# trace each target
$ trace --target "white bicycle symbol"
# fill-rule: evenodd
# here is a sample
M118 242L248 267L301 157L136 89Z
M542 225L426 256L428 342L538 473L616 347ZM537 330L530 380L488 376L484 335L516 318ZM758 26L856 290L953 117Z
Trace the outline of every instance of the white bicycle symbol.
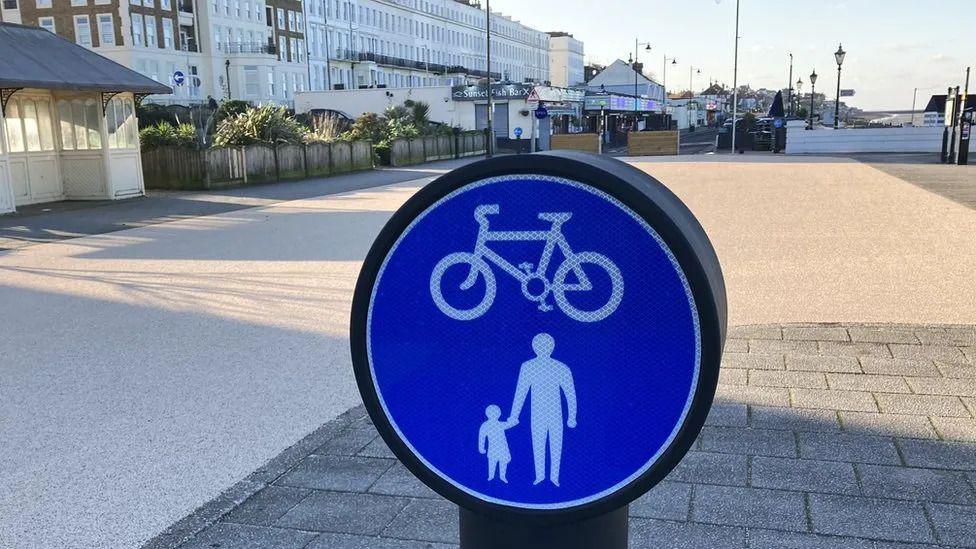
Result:
M552 223L550 230L508 231L489 231L488 215L499 214L499 204L477 206L473 215L480 226L473 253L456 251L442 258L433 269L430 280L430 293L437 307L446 315L457 320L472 320L482 315L491 307L497 291L495 275L488 263L493 263L520 282L523 295L529 300L539 302L539 311L550 311L553 307L546 302L551 292L557 307L569 317L581 322L594 322L604 319L616 310L623 297L623 280L619 269L608 257L592 251L573 252L560 227L573 216L571 212L544 212L538 214L538 219ZM448 303L444 296L442 288L444 273L455 265L469 265L468 275L458 288L462 291L472 289L480 275L485 281L484 295L478 304L468 309L457 308ZM586 264L594 265L606 273L611 283L611 293L606 303L595 310L585 310L572 305L566 297L567 292L586 292L592 290L593 286L583 269ZM503 242L526 241L543 241L545 245L537 265L528 262L515 266L487 247L487 242ZM558 266L551 281L545 277L552 255L557 246L565 259ZM575 283L567 283L566 279L570 272L574 273Z

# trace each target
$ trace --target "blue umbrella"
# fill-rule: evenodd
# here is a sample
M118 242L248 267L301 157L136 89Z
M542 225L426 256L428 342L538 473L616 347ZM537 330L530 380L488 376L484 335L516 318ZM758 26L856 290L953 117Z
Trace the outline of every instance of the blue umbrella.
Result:
M775 96L769 111L768 114L769 117L784 117L785 113L783 101L782 92L778 91Z

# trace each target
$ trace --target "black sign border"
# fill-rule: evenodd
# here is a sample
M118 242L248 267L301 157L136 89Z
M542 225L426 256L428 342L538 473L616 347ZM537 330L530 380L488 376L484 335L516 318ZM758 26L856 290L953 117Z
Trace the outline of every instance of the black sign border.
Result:
M426 185L397 210L378 235L363 264L354 293L350 329L351 354L356 380L367 411L377 430L394 454L415 476L440 495L469 510L508 520L529 520L536 523L552 524L584 519L604 514L633 501L659 482L673 469L692 446L704 424L714 397L726 332L727 310L725 287L718 258L703 228L688 208L666 187L648 174L616 159L577 151L550 151L545 153L496 157L460 167ZM559 177L587 184L612 196L633 210L653 228L670 248L686 276L698 310L701 335L701 362L697 389L687 416L677 435L655 464L637 478L616 492L585 504L563 509L527 509L483 501L450 484L425 466L399 437L383 410L376 392L367 353L367 320L372 291L382 264L399 237L417 217L445 196L469 184L492 177L519 174L535 174Z

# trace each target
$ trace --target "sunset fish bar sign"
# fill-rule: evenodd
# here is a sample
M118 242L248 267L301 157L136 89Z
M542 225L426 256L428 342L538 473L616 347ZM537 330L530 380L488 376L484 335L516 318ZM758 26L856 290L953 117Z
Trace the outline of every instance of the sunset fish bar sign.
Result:
M717 257L702 227L683 203L656 179L616 159L569 151L499 157L460 167L427 185L405 203L382 230L364 262L355 293L351 323L351 344L356 377L366 408L383 439L415 476L460 507L462 548L627 547L627 504L663 479L688 451L703 425L714 395L726 328L726 293Z

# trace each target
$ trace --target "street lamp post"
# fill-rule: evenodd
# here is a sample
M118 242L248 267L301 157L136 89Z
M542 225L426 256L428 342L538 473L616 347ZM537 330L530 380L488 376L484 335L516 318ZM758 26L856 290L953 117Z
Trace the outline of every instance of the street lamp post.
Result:
M815 96L815 85L818 76L815 70L809 75L811 86L811 98L810 102L809 123L808 129L813 129L814 98Z
M637 99L639 95L638 92L638 80L639 76L638 67L638 54L640 46L645 46L645 51L649 51L652 49L649 42L639 42L639 39L635 38L635 46L634 55L631 67L634 71L634 130L636 131L637 127L638 109L638 104Z
M788 106L788 110L787 114L792 116L793 112L793 93L792 81L793 59L793 54L789 53L790 62L789 65L788 88L788 100L787 104Z
M837 82L837 92L835 106L835 112L833 126L835 130L839 127L839 110L840 88L841 69L846 53L842 48L842 45L839 45L838 50L834 54L838 69Z
M735 151L736 130L737 118L737 72L738 56L739 34L739 25L740 1L736 0L735 31L734 54L733 81L733 108L732 131L731 146L733 154Z
M491 66L491 28L490 19L491 15L490 6L490 0L486 0L486 51L487 93L487 127L488 133L486 145L486 157L493 155L495 138L493 127L493 110L492 91L491 87L492 83Z
M796 95L795 99L791 103L791 108L793 108L793 113L794 115L798 112L801 105L802 97L801 91L803 84L802 78L798 78L796 82Z
M689 91L691 91L693 97L693 80L694 74L701 74L700 68L696 68L689 65ZM697 73L693 72L697 70Z
M666 83L666 73L668 62L670 60L672 65L676 64L676 58L669 58L665 53L663 56L663 74L662 83L664 95L663 100L663 114L666 118L667 113L668 99L668 95ZM670 130L670 123L667 129Z

